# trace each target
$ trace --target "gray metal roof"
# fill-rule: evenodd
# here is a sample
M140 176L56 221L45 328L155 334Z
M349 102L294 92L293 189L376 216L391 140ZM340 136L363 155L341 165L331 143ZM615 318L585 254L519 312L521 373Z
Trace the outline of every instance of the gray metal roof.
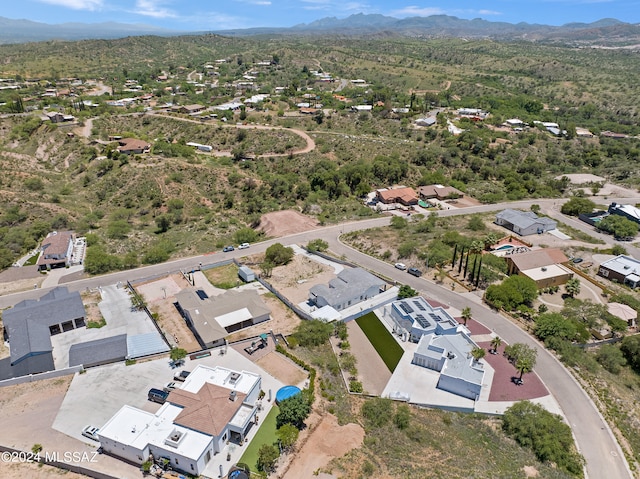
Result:
M34 352L43 352L52 350L49 327L79 318L83 318L86 314L79 292L69 292L66 287L57 287L46 294L38 300L25 300L17 304L12 308L3 312L3 322L9 337L11 358L13 363Z
M542 225L549 226L555 227L557 223L552 219L545 217L539 217L534 213L530 211L526 212L512 209L506 209L496 214L496 219L502 219L502 220L512 224L517 227L524 229L528 228L534 225Z
M313 286L309 292L317 297L323 297L329 305L341 304L345 301L359 296L364 293L370 288L375 286L380 287L384 286L385 282L377 277L361 268L346 268L338 274L338 276L329 282L329 286L325 285L319 285Z
M473 366L473 360L470 355L471 350L477 345L465 334L460 333L453 335L437 335L431 334L423 336L420 341L416 350L415 354L438 360L444 357L447 358L441 374L456 378L462 379L471 383L481 385L484 373L480 366Z
M69 367L81 365L86 367L124 360L127 354L127 334L123 334L115 336L74 344L69 348Z
M168 352L170 348L157 331L148 333L127 336L127 358L133 359L159 353Z

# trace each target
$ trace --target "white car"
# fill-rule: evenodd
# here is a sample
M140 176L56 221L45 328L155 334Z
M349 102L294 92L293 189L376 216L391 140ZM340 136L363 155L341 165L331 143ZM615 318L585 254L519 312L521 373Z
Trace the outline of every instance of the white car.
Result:
M98 427L88 425L83 428L82 433L83 436L93 440L95 441L99 441L98 433L99 429Z
M396 268L403 271L407 269L407 266L403 263L395 263L395 268Z
M238 249L246 249L250 247L250 244L248 243L243 243L238 246Z
M175 381L170 381L172 382L167 383L165 387L164 386L163 391L168 392L177 388L177 385Z

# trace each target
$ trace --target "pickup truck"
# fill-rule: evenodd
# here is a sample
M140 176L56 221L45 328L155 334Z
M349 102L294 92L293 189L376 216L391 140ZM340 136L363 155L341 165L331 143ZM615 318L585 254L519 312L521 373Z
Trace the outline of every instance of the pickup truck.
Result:
M184 382L189 375L190 373L190 371L183 370L180 372L175 374L174 376L174 380Z

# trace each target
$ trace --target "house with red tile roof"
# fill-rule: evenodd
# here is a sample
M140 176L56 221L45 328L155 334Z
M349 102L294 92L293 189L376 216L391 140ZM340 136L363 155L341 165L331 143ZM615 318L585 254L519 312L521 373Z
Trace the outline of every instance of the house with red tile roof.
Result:
M376 195L380 202L387 204L399 203L405 206L417 205L418 201L418 196L413 188L405 187L397 187L399 188L387 189L380 189L376 191Z
M147 153L150 151L151 145L145 141L137 139L131 138L125 138L118 140L119 145L117 148L117 152L129 155L132 154L138 154Z
M249 430L257 423L258 399L261 388L261 375L246 371L234 371L220 366L212 367L199 364L179 387L170 392L165 403L155 414L125 405L99 430L98 436L104 452L137 464L143 464L150 456L168 458L170 468L196 476L201 474L215 455L223 451L229 442L243 444Z

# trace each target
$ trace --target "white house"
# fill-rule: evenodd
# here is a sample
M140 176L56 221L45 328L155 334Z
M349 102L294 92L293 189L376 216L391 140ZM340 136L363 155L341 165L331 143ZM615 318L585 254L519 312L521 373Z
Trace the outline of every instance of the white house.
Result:
M238 372L218 366L214 368L198 364L179 389L171 391L166 402L155 414L125 405L99 430L99 439L104 452L141 465L153 455L153 459L166 458L173 469L183 471L196 476L202 473L213 456L225 449L227 441L242 443L249 429L254 422L261 385L261 376L247 371Z
M433 307L422 297L414 297L396 301L391 304L391 317L393 321L394 332L403 336L412 342L418 343L422 336L430 334L445 335L454 335L460 332L464 332L468 334L468 330L465 326L460 324L442 307Z
M444 335L430 334L422 336L413 357L413 364L440 372L440 376L436 388L474 400L479 397L484 376L484 370L481 363L475 361L471 355L471 351L477 346L467 334L461 332L453 335Z

